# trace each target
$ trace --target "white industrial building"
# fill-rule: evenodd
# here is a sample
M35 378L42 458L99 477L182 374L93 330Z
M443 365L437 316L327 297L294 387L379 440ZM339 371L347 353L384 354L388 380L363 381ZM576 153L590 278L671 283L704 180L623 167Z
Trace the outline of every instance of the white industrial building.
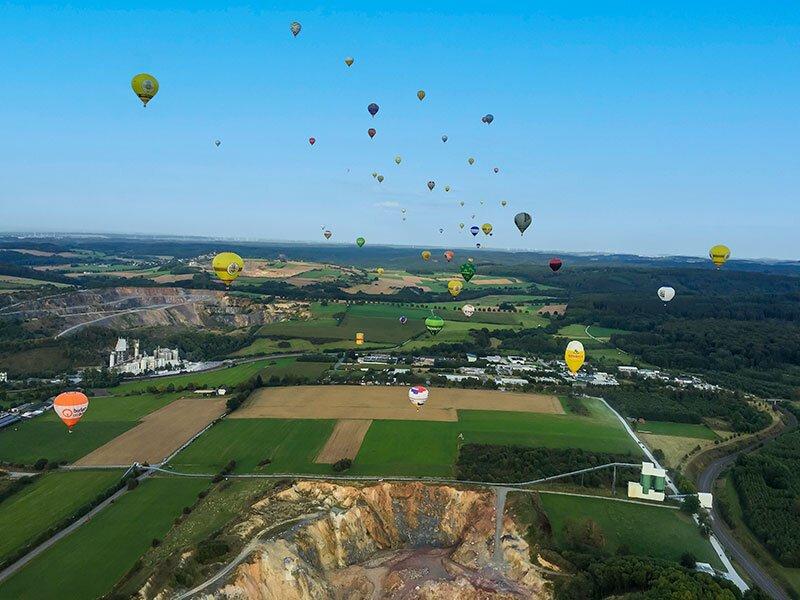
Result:
M138 375L142 373L179 368L182 364L177 347L173 349L157 347L152 356L140 353L140 345L139 340L133 340L131 345L126 338L119 338L114 349L109 356L109 369L119 373Z

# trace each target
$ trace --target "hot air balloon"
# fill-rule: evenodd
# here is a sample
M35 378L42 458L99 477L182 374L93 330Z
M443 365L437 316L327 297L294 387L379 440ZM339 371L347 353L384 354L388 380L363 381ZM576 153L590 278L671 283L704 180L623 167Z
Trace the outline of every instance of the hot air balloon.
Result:
M132 88L135 93L143 103L144 107L156 95L159 89L159 85L157 79L152 75L145 73L141 73L133 76L131 83Z
M358 345L363 345L364 343L364 333L362 332L357 332L355 335L355 344Z
M447 135L442 135L442 139L443 143L446 143L448 140L449 139Z
M455 254L452 250L446 250L444 253L444 257L446 258L447 262L451 262Z
M221 145L221 141L217 139L214 143L216 147L219 147Z
M436 315L432 315L425 319L425 325L429 333L434 336L438 334L442 330L444 326L444 320L440 317Z
M500 204L501 204L501 206L505 207L507 205L507 201L506 200L502 200Z
M484 200L480 200L480 205L483 205L484 204Z
M492 231L493 229L492 225L489 223L484 223L481 227L482 230L484 234L488 236Z
M431 256L431 252L429 250L425 250L421 252L421 257L422 257L424 261L426 261L430 260Z
M302 26L299 22L295 21L290 24L290 30L292 34L296 37L300 32L302 28Z
M417 92L417 96L420 101L421 101L425 98L426 94L424 90L420 90Z
M219 279L228 287L229 287L234 280L239 277L244 267L243 259L239 255L232 252L224 252L216 255L212 261L212 268Z
M495 174L499 173L499 169L500 168L494 167L493 171Z
M373 172L372 174L373 178L377 178L378 173L377 172Z
M475 218L475 214L472 214L471 217L473 220Z
M553 272L554 272L558 271L561 267L563 263L561 259L556 257L552 258L551 258L549 262L549 266Z
M401 164L402 160L402 157L399 155L397 155L394 160L397 165Z
M380 184L384 180L384 176L379 174L376 179Z
M412 404L416 406L417 411L425 404L428 398L429 394L428 389L421 385L417 385L410 388L408 394L409 399Z
M472 165L475 163L475 159L473 157L469 157L471 158L468 158L468 162L471 166Z
M431 191L433 190L435 186L435 182L433 181L428 181L427 184L428 189Z
M326 239L330 239L332 236L332 232L329 230L325 230L323 234Z
M469 261L464 263L460 267L460 272L465 281L468 282L472 279L476 272L476 267Z
M406 316L404 315L403 315L399 317L399 322L403 325L405 325L406 324L408 320Z
M444 230L443 228L439 228L439 233L442 234Z
M376 129L372 128L369 128L368 130L368 134L371 139L376 135Z
M345 64L349 67L354 63L354 58L349 56L344 59Z
M479 233L480 229L478 226L474 225L470 227L470 231L473 236L475 236Z
M468 257L468 259L467 259L469 263L474 263L474 258L472 257Z
M465 203L463 200L459 202L460 206L462 206L462 208L465 204Z
M375 103L370 103L367 108L368 111L371 115L373 117L376 115L379 110L379 106Z
M363 247L365 243L366 239L362 237L358 237L356 240L356 245L357 243L358 247Z
M376 270L376 272L379 276L384 274L385 271L384 268L380 267L379 266Z
M445 191L445 192L449 192L450 191L450 187L449 185L444 187Z
M718 269L722 267L727 261L730 257L731 250L727 246L719 244L712 247L709 252L709 256L713 263Z
M583 345L580 341L574 340L569 342L565 351L565 361L570 371L574 376L583 364L585 360L585 353Z
M487 124L491 124L494 119L493 115L492 114L488 114L483 117L482 121L486 123Z
M469 304L465 304L462 308L461 311L462 309L463 314L469 318L470 317L474 314L476 310L474 306Z
M659 288L657 292L658 296L662 301L666 303L671 301L675 296L675 291L673 287L664 286Z
M477 244L476 242L476 246L479 250L481 248L481 244L478 242Z
M466 226L465 225L462 221L460 224L459 222L459 228L462 229Z
M406 212L406 208L402 208L401 211L404 215Z
M68 428L70 433L74 427L85 413L88 407L89 401L88 397L83 393L75 391L60 393L54 400L53 409Z
M457 280L450 280L448 283L448 290L452 297L457 297L461 292L463 288L462 282Z
M316 141L315 137L309 137L308 141L310 145L314 145Z
M519 212L514 218L515 224L521 233L521 235L525 233L523 232L531 225L532 221L531 215L526 212Z

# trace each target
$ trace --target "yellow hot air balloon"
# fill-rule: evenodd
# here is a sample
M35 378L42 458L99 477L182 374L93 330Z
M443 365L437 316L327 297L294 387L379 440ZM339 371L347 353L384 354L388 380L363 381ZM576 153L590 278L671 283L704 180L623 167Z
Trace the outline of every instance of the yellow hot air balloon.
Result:
M215 256L212 262L212 268L219 279L228 287L242 273L244 266L243 260L239 255L232 252L223 252Z
M492 231L493 230L493 226L489 223L484 223L481 227L482 230L485 235L489 235Z
M380 267L379 266L376 270L376 273L379 275L383 275L385 271L384 272L384 268Z
M731 250L727 246L719 244L712 247L709 252L709 256L713 263L717 268L721 268L727 261L730 257Z
M421 252L421 257L424 259L422 260L428 261L431 257L431 252L427 250L425 250Z
M448 290L451 296L455 297L459 295L462 290L463 286L463 282L456 280L450 280L448 283Z
M583 345L580 341L576 341L572 340L567 346L565 353L565 361L570 371L574 376L584 363L585 359L585 353Z
M133 90L143 103L144 107L156 95L159 89L159 85L157 79L152 75L145 73L136 74L132 79L131 84Z
M417 96L420 101L421 101L425 98L426 94L424 90L420 90L417 92Z

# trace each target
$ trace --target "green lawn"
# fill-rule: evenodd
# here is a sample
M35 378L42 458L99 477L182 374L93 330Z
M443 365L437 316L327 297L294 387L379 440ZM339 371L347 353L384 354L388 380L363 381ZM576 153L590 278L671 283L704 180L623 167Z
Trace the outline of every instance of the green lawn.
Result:
M71 462L85 455L136 425L142 417L170 403L182 394L176 393L157 395L146 394L121 397L112 396L91 398L87 412L70 434L54 412L50 411L46 414L29 420L24 420L14 425L0 430L0 461L25 464L32 464L40 458L46 458L52 462L66 461Z
M540 496L543 507L549 518L557 544L562 544L564 523L569 519L591 518L600 526L605 536L607 551L614 553L619 546L626 545L632 554L679 562L682 553L691 552L699 562L706 562L717 568L723 567L709 542L701 536L691 518L678 510L657 506L649 506L607 499L570 496L541 492Z
M643 433L651 433L657 435L661 435L712 440L718 439L717 434L706 426L702 424L689 424L669 422L649 421L639 425L638 430Z
M115 503L102 511L90 521L27 564L22 570L0 584L0 597L19 600L84 600L105 595L148 548L154 538L162 538L170 528L174 519L180 514L182 507L191 505L200 491L208 486L208 480L191 478L160 478L147 480L133 492L127 493Z
M228 418L215 425L170 462L170 466L177 471L212 473L219 471L229 460L236 460L236 471L241 473L256 472L274 473L289 472L310 473L331 472L331 465L317 465L313 461L332 431L336 421L301 419L293 420L271 419L234 419ZM273 462L265 467L258 467L258 462L268 458Z
M55 526L119 481L123 471L110 470L94 471L52 472L39 477L34 482L0 503L0 561L32 541L42 533Z
M248 346L239 350L231 355L239 357L244 356L278 354L301 351L304 352L312 352L316 350L316 346L307 340L301 339L296 339L284 340L264 338L257 338ZM288 347L278 345L289 343Z
M627 333L627 331L619 329L607 328L594 325L589 326L588 330L589 334L586 333L586 324L572 324L567 326L563 327L558 330L558 335L575 339L592 339L592 336L603 341L608 341L611 335L618 334Z
M153 386L163 388L171 383L176 386L184 386L189 383L193 383L200 387L232 386L245 381L261 372L267 365L267 359L232 366L227 368L210 371L178 375L145 380L124 382L111 390L116 395L125 395L139 393L146 391L148 387Z

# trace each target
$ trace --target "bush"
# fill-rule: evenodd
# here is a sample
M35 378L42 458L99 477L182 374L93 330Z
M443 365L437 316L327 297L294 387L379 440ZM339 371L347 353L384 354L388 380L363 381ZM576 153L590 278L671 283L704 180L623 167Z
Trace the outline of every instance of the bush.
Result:
M694 514L698 512L700 508L700 503L698 497L694 495L691 495L684 498L680 509L688 514Z
M157 538L153 538L151 542L151 546L154 548L160 546L162 542Z
M351 468L352 464L352 459L342 459L334 463L332 467L335 472L342 472Z
M48 463L48 459L44 458L40 458L33 465L35 470L40 471L44 470L47 467Z
M213 539L215 540L206 540L199 543L197 549L197 561L201 563L206 563L223 556L231 550L229 546L224 540Z
M128 479L126 483L126 487L128 491L131 491L137 488L139 484L139 480L137 478L133 477L133 478Z
M684 568L695 570L697 562L695 557L691 552L686 552L681 555L680 563Z

